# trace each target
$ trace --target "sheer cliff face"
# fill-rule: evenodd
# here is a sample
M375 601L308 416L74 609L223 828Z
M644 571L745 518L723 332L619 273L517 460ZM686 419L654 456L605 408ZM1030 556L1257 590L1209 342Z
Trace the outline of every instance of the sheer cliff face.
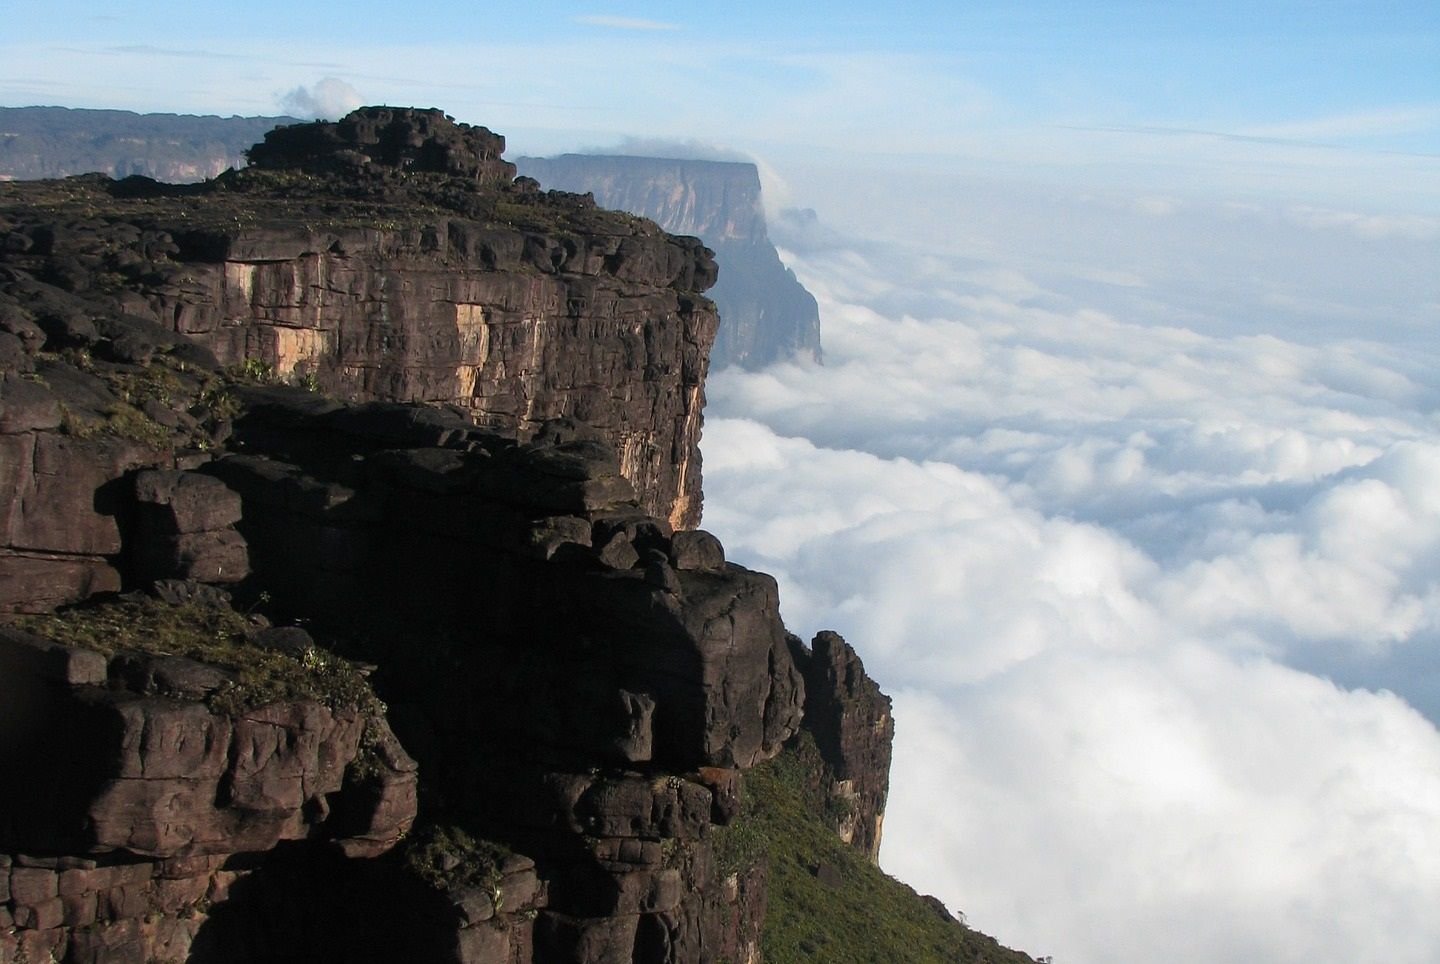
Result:
M568 154L553 158L517 158L518 172L536 178L543 186L562 190L593 193L600 206L647 216L672 233L694 235L709 241L766 241L766 229L760 201L761 184L754 164L608 155Z
M624 474L637 486L646 509L681 527L699 522L699 442L706 356L718 323L711 303L695 294L710 270L703 250L627 224L604 235L537 234L455 218L433 217L414 227L309 230L304 227L251 229L207 237L208 261L193 237L164 282L143 292L152 309L228 363L257 358L283 378L307 379L344 397L456 404L470 411L478 423L529 438L550 418L575 417L605 431L617 444Z
M754 164L621 156L568 154L553 158L517 158L517 169L549 188L592 193L599 205L651 218L669 232L697 236L715 251L721 277L711 293L719 309L721 322L711 359L716 368L731 364L754 368L794 358L820 360L819 320L817 302L782 263L766 231L758 172Z

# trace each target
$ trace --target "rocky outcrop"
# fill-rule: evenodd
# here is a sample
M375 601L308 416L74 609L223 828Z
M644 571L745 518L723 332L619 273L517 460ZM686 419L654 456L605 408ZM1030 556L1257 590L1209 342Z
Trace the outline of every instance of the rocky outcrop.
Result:
M346 767L356 761L367 724L378 729L369 738L391 749L379 756L382 792L366 802L370 812L342 849L355 853L384 851L404 834L414 816L415 765L395 743L383 719L368 720L357 706L328 707L316 702L276 702L235 713L214 712L203 700L234 681L233 674L180 657L119 656L109 660L94 650L64 646L12 628L0 627L0 656L6 668L7 691L23 711L6 713L3 737L6 786L26 789L7 804L0 830L0 849L93 856L122 851L138 856L161 858L267 851L283 841L310 837L335 808L358 812L363 804L342 794Z
M383 108L359 110L332 124L324 122L281 126L266 133L263 140L245 152L249 163L260 168L304 170L313 173L380 167L415 173L434 173L469 179L486 185L506 185L516 177L515 165L501 160L506 140L483 127L455 123L454 118L435 111Z
M436 152L397 135L410 170L358 149L444 118L430 111L362 115L349 135L318 126L298 135L307 167L258 172L183 198L190 226L176 227L180 200L170 187L89 179L4 194L0 271L0 535L0 607L29 617L0 635L0 905L0 962L425 960L503 964L757 961L767 879L763 860L722 865L716 839L742 808L745 770L780 753L809 711L835 734L834 776L856 802L855 845L873 849L884 789L861 770L878 765L881 697L842 642L797 647L780 622L776 581L729 562L714 536L684 524L698 509L698 468L690 460L714 312L694 290L709 279L705 249L574 199L497 186L468 149L494 135L458 131ZM374 213L402 196L458 213L391 228L287 223L312 213L321 188ZM480 305L473 379L455 394L456 322L456 304ZM280 350L299 331L337 346L301 360ZM590 293L583 303L545 301L559 290ZM234 288L236 264L267 280Z
M732 364L753 369L792 359L819 361L822 354L817 301L782 262L769 238L761 202L761 186L757 168L753 163L606 155L568 154L550 158L517 157L517 169L548 187L592 194L600 205L650 218L672 233L696 235L715 252L721 275L712 292L722 320L710 358L716 368Z
M283 841L324 839L354 857L384 853L403 837L416 815L416 767L392 736L382 716L370 718L356 705L327 706L313 701L279 701L234 712L215 711L205 700L236 684L235 674L187 658L120 653L110 658L95 650L64 645L0 625L0 671L7 708L0 718L0 778L8 789L0 815L0 893L8 929L0 932L0 960L186 960L208 913L248 871L245 858L273 850ZM366 740L372 747L365 781L351 777Z
M808 650L792 639L792 648L806 684L805 726L829 772L819 775L819 790L832 801L832 822L841 838L869 856L872 861L878 861L888 789L894 730L890 699L866 673L857 652L835 632L819 632Z

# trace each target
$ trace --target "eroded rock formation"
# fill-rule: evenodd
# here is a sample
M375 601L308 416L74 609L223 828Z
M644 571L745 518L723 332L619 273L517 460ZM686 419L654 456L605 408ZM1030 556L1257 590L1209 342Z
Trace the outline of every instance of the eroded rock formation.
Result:
M874 848L884 784L851 772L882 758L858 733L887 733L888 708L842 641L796 649L780 623L775 580L728 562L717 539L692 527L699 511L698 430L714 311L699 293L714 277L705 248L575 198L509 185L496 136L428 112L382 110L274 137L264 169L195 190L94 178L0 189L0 611L32 615L0 632L0 962L228 961L703 962L758 960L766 876L763 861L728 867L716 855L717 832L740 808L745 769L778 753L809 712L839 733L834 769L866 815L853 843Z

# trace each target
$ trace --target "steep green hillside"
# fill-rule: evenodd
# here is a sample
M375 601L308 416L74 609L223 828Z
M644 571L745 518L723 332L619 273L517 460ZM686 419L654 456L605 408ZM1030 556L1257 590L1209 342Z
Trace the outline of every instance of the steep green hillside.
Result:
M769 865L769 900L763 932L763 955L767 964L820 961L830 964L1035 964L1031 956L1001 946L993 939L949 918L935 905L870 863L860 852L842 842L826 823L827 812L835 807L816 790L810 776L824 766L807 734L778 758L747 773L743 815L720 832L720 861L733 869L766 859Z

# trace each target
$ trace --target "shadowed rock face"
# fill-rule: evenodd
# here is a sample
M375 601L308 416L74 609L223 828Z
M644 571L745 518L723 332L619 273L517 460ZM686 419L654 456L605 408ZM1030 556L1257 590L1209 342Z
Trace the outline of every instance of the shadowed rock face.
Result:
M80 601L96 635L66 642L56 621L0 628L0 845L0 961L452 961L490 964L708 962L754 955L766 898L763 865L722 871L714 831L736 815L745 769L777 755L808 713L841 723L836 778L860 765L852 736L882 705L847 646L796 648L780 622L776 581L728 562L718 539L683 525L699 514L697 431L714 310L696 292L714 278L706 248L575 198L485 185L489 132L448 127L439 112L385 112L276 137L279 165L293 148L305 166L259 170L199 189L97 179L0 187L0 611L41 614ZM201 620L184 638L121 633L118 606ZM313 692L298 685L343 663L346 687ZM493 848L424 849L464 831ZM280 689L256 675L271 657L284 662ZM349 154L393 140L399 153ZM428 129L445 150L412 142Z
M722 319L710 360L716 368L732 364L753 369L788 360L819 361L822 355L817 301L784 265L768 237L761 201L761 187L757 167L749 163L602 155L567 154L551 158L517 157L517 169L548 187L593 194L599 205L653 219L667 231L697 236L714 251L720 270L720 278L711 293Z
M283 700L235 714L208 705L233 674L196 661L124 652L108 656L0 628L8 713L0 727L0 776L34 790L0 805L0 852L45 855L53 882L71 865L94 872L76 899L111 903L100 917L67 916L57 892L16 897L26 947L89 947L103 940L154 960L354 959L326 926L389 947L391 912L369 921L355 909L386 899L433 920L388 953L454 961L697 961L754 938L763 875L731 886L715 867L711 828L731 818L741 770L775 755L799 727L805 687L790 652L773 579L726 562L718 540L643 513L611 447L591 428L561 421L524 444L475 426L460 412L395 403L346 404L295 388L235 386L235 426L224 447L189 469L147 468L126 473L120 513L143 521L125 528L117 565L126 584L175 571L193 534L225 535L204 544L243 548L243 589L264 587L276 614L304 613L311 625L367 639L399 738L380 720L367 781L351 779L366 723L357 708ZM397 858L364 870L278 854L284 841L323 842L351 857L385 854L415 818L417 765L400 744L413 747L433 821L456 820L526 856L489 889L460 887L443 895L418 889ZM287 876L328 873L351 889L348 907L314 904L309 936L300 922L268 911ZM302 629L257 631L264 646L302 653L312 640ZM204 585L161 579L156 588L167 597L206 599ZM145 899L114 895L117 859ZM150 921L164 873L177 902ZM225 957L230 932L244 933L248 956Z

